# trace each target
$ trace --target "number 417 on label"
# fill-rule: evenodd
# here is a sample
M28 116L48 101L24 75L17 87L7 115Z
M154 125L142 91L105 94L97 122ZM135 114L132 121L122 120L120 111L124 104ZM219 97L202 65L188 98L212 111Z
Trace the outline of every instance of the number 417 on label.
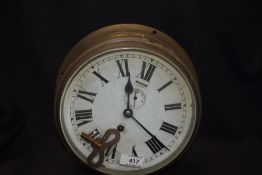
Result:
M137 168L143 167L144 162L144 158L140 157L130 156L131 155L122 154L120 160L119 164L124 166L135 167L139 167Z

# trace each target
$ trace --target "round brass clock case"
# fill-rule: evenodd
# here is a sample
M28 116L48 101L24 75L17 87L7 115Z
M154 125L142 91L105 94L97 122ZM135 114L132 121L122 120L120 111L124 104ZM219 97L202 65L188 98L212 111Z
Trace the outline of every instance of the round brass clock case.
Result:
M132 173L139 174L148 174L155 173L177 161L186 151L192 143L199 128L201 111L201 99L196 71L190 59L184 50L170 37L157 29L137 24L119 24L102 28L88 35L76 44L67 55L59 70L56 84L55 103L55 119L60 138L67 149L77 159L91 169L104 174L124 175ZM97 168L87 163L87 159L91 152L96 149L92 143L85 140L81 137L81 133L98 133L102 135L108 130L113 128L118 130L120 134L120 139L118 143L104 149L105 158L102 165ZM129 157L130 164L122 164L126 161L124 157ZM142 162L135 166L131 159Z

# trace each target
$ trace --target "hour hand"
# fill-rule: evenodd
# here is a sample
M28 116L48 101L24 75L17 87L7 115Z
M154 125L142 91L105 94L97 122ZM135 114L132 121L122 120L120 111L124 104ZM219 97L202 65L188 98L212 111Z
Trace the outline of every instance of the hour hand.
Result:
M130 94L132 94L134 89L131 82L130 77L130 73L128 73L128 79L127 83L125 87L125 92L127 95L127 109L130 109Z
M127 83L125 87L125 91L127 94L131 94L133 92L133 88L130 78L130 74L129 74Z

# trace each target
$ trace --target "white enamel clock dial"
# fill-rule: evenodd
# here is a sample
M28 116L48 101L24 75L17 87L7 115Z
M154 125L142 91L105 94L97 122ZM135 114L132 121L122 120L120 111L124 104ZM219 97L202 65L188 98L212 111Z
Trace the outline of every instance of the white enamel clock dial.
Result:
M77 147L79 156L83 159L86 159L92 150L90 144L80 138L80 132L91 132L95 130L102 134L109 128L120 128L121 138L119 142L115 145L106 149L105 154L106 158L104 162L105 167L112 170L128 171L153 170L158 168L158 164L169 163L170 157L174 154L178 154L181 149L183 142L187 142L193 128L191 128L195 121L194 104L194 98L186 81L176 68L172 66L155 55L147 53L143 51L115 51L98 56L88 64L84 64L75 74L69 82L63 96L63 102L61 105L61 121L70 141L73 145ZM134 90L130 97L130 107L133 111L133 115L151 134L146 131L135 121L131 118L127 118L123 115L123 111L127 108L127 95L124 90L128 80L127 72L130 72L130 77ZM120 165L119 162L122 154L144 158L142 167L135 167Z
M145 26L130 24L105 27L91 34L78 43L68 55L60 70L55 97L56 115L56 124L62 140L64 144L73 155L85 165L91 169L104 174L123 175L134 173L138 175L155 173L178 160L192 142L196 134L200 120L200 97L196 73L190 60L178 44L166 35L152 28ZM115 138L104 136L113 130L119 137ZM95 165L90 162L91 157L99 163ZM106 139L113 140L110 144L106 144ZM98 152L98 156L92 156Z

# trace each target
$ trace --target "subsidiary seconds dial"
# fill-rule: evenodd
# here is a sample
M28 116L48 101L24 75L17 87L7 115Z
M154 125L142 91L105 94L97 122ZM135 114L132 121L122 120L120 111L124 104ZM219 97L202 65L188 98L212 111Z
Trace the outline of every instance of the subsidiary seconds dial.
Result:
M103 50L90 56L86 55L81 56L81 62L76 67L69 69L67 77L63 73L62 78L66 77L65 80L60 87L61 91L58 102L58 127L63 140L66 145L79 160L93 169L100 172L108 174L128 174L134 172L137 174L146 174L155 172L171 163L181 155L190 142L196 130L199 121L198 117L199 113L199 99L196 88L192 82L192 78L179 63L175 64L167 55L149 48L135 45L125 45ZM110 145L106 145L107 141L101 141L105 133L109 133L113 128L120 136L117 141ZM87 159L91 157L93 151L101 152L99 156L93 156L95 161L101 158L100 163L94 164L88 163ZM88 138L83 137L87 134Z

